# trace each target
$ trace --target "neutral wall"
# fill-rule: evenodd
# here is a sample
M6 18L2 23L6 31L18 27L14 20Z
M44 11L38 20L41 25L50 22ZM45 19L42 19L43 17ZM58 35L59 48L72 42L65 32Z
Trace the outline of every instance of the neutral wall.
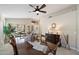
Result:
M56 15L53 16L53 13L51 18L47 18L49 15L47 17L44 18L44 16L41 21L41 26L42 26L42 29L41 30L43 34L48 32L48 28L52 23L56 23L57 26L57 30L58 32L61 32L62 35L64 33L66 35L68 34L69 35L69 44L70 44L70 46L72 49L78 49L76 48L77 38L76 39L77 31L76 31L76 10L75 7L72 8L72 7L71 8L67 8L67 9L63 10L61 12L60 11L56 13ZM68 11L68 9L70 10ZM65 13L64 11L66 11ZM59 13L60 12L60 13ZM57 15L58 14L58 15Z
M3 26L5 23L5 17L2 15L0 15L0 47L4 45L4 37L3 30Z
M26 18L6 18L5 22L6 20L6 24L10 23L13 24L30 24L30 21L34 19Z
M77 20L78 18L77 23L77 28L78 26L77 31L77 35L78 33L77 38L77 49L79 52L79 5L77 5Z

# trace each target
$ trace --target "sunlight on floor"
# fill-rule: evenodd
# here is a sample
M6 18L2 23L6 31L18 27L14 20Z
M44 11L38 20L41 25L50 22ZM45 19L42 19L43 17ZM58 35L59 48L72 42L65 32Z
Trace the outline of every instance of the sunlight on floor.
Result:
M16 42L17 44L22 43L26 42L24 41L26 40L22 37L16 37Z
M79 52L74 50L61 47L58 47L57 52L56 54L59 55L79 55Z

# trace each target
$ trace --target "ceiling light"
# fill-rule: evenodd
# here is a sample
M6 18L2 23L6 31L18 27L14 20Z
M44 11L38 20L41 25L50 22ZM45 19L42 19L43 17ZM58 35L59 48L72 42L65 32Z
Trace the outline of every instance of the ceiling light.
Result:
M36 11L36 13L39 13L39 11Z

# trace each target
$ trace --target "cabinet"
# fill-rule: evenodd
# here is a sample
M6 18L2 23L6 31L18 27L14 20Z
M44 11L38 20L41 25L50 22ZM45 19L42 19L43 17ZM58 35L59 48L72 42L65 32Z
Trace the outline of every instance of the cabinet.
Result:
M56 44L60 41L60 35L56 34L51 34L47 33L45 34L46 38L46 41Z

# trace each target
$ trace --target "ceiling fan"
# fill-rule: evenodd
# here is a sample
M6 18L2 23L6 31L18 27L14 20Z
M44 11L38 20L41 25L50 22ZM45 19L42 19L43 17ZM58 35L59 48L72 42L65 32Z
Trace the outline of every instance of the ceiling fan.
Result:
M46 5L45 4L41 5L41 7L38 6L34 7L34 6L30 4L28 5L36 10L32 11L32 12L36 12L38 16L40 11L42 13L48 13L45 11L40 10L46 7Z

